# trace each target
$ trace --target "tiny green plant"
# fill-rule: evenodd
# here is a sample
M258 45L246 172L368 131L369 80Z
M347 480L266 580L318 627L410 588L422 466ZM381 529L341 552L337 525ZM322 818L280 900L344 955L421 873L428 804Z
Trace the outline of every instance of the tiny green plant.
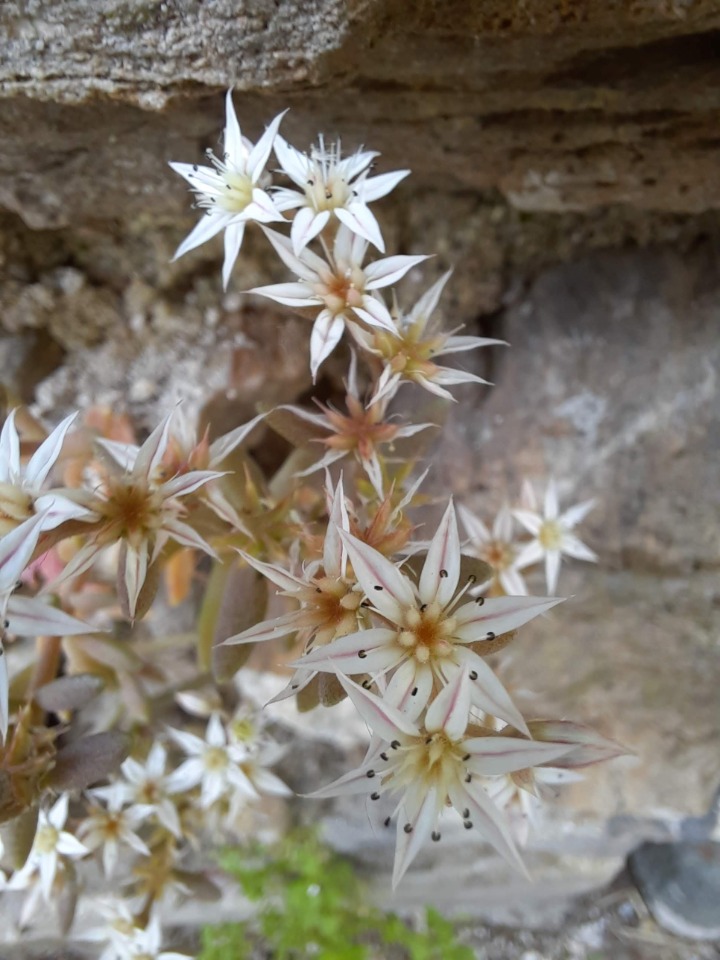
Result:
M273 848L235 849L226 852L221 859L222 867L237 880L247 898L258 903L256 915L246 921L207 927L203 930L202 947L198 960L241 960L269 956L277 960L304 960L307 956L319 960L373 960L390 957L400 960L475 960L472 949L458 941L454 924L429 907L418 930L394 913L387 914L372 904L365 886L352 864L322 845L313 833L301 833L289 837Z

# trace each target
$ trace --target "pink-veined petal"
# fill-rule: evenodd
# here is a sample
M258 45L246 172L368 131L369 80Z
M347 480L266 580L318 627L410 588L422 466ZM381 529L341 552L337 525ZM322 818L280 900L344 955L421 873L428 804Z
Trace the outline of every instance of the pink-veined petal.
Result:
M307 585L303 579L297 577L275 564L271 564L258 560L241 550L237 550L245 562L271 581L282 590L291 594L295 593L299 590L304 589Z
M420 578L418 590L421 601L426 604L436 601L444 608L456 593L460 569L460 545L454 506L451 500L431 541Z
M0 636L0 743L4 743L6 739L9 722L9 672L7 664L7 658L2 641Z
M428 789L414 815L408 815L403 806L400 807L397 825L395 854L392 884L395 889L435 827L444 799L438 793L436 788L432 787Z
M339 578L344 574L346 565L346 549L339 535L339 529L349 529L349 522L344 499L343 479L341 474L335 489L329 514L329 520L323 547L323 566L325 574L330 577Z
M151 433L139 449L132 471L132 477L140 479L148 480L160 465L168 446L169 434L173 413L171 411Z
M394 672L383 695L383 699L400 710L412 721L416 721L425 709L432 693L434 681L432 668L427 664L419 664L413 657L400 664Z
M465 739L462 747L471 757L466 763L467 767L472 773L484 776L499 776L554 761L570 752L573 748L567 744L546 742L510 737L498 737L489 736Z
M416 600L411 583L397 568L394 564L373 548L349 534L342 531L341 536L347 548L355 575L369 600L378 611L392 622L397 623L401 620L403 608L416 607Z
M163 499L186 496L194 492L207 483L226 475L222 472L206 470L196 470L176 476L162 484L159 489Z
M462 605L454 612L457 624L454 636L463 643L471 643L487 638L488 634L492 634L490 639L516 629L563 601L564 598L548 597L494 597L486 599L480 604L477 599Z
M200 550L205 553L214 558L219 559L214 549L189 525L177 519L166 519L163 524L163 530L169 534L177 542L185 546ZM160 553L157 549L153 558Z
M264 641L270 639L281 638L299 629L303 625L297 622L300 611L293 611L270 620L266 620L230 637L223 641L223 645L231 645Z
M620 744L601 735L591 728L570 721L552 720L535 720L528 723L531 735L537 741L550 741L569 745L570 751L552 765L561 768L573 768L585 766L627 754L631 752Z
M420 737L420 732L417 726L403 713L374 694L351 681L339 673L338 679L363 719L373 732L390 744L399 736L410 737Z
M265 413L260 413L248 422L236 428L212 442L209 449L211 467L217 465L244 441L252 431L265 417Z
M356 632L336 639L311 651L292 664L292 666L332 672L338 670L348 674L369 673L390 669L406 656L403 650L394 644L395 631L379 627Z
M15 635L25 637L52 636L67 636L99 632L98 628L75 618L61 610L36 598L10 597L7 608L8 631Z
M123 575L128 597L128 609L131 617L134 617L140 591L145 581L148 564L148 549L147 542L143 541L138 549L127 542L123 544L125 556L123 564L122 553L120 562L124 565Z
M478 831L483 839L492 845L510 864L527 877L527 870L516 848L507 822L500 811L488 796L481 785L474 781L469 784L456 783L451 785L449 792L452 805L462 814L467 810L470 814L469 821Z
M471 698L473 705L492 716L503 720L527 735L528 731L526 722L505 688L490 666L480 656L468 649L457 647L454 653L455 663L448 663L444 668L445 675L451 679L455 672L465 666L469 671Z
M429 707L425 719L425 727L429 733L444 732L450 741L456 741L461 739L467 727L469 718L471 702L471 691L467 668L461 668L435 698Z

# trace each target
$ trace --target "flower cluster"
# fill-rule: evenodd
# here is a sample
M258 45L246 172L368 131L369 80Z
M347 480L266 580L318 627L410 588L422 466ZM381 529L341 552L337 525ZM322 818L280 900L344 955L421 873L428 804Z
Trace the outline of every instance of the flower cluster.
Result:
M290 672L274 700L294 698L302 711L348 699L371 729L364 763L315 795L366 794L371 810L388 794L396 806L383 822L396 824L394 883L398 883L427 839L438 840L448 811L519 869L524 869L508 807L532 811L542 784L575 777L574 769L620 754L619 746L577 723L527 719L498 675L493 657L520 629L562 602L557 596L530 596L522 572L544 561L549 594L555 593L561 556L597 560L574 532L593 501L560 512L554 481L548 481L542 512L528 484L517 507L503 506L491 528L449 497L430 541L417 537L429 464L422 462L439 425L401 415L397 395L420 389L447 401L455 384L486 382L474 373L437 363L439 358L502 343L444 328L436 312L449 272L406 309L396 284L428 259L425 255L388 255L373 203L390 193L410 171L377 173L372 150L343 156L339 144L319 143L303 154L280 136L281 113L254 144L242 135L229 92L222 151L206 165L171 163L192 189L204 216L177 250L177 258L224 231L223 284L228 285L248 224L256 226L294 278L250 290L311 318L309 366L313 376L344 337L350 350L344 401L280 405L218 437L210 424L189 423L183 409L173 409L139 441L121 414L95 409L72 414L48 432L23 407L8 411L0 435L0 813L6 844L0 851L0 895L22 897L17 926L24 932L45 904L57 903L60 927L69 931L80 891L104 922L82 935L103 945L102 960L182 957L164 949L158 913L165 903L217 892L203 852L209 843L241 839L254 829L270 797L286 803L291 792L273 768L283 755L253 706L230 683L255 649L272 642ZM252 454L271 430L290 441L293 450L272 476ZM167 627L162 607L184 603L195 619L193 631L178 636ZM279 167L276 184L268 168L273 153ZM468 539L461 541L457 512Z

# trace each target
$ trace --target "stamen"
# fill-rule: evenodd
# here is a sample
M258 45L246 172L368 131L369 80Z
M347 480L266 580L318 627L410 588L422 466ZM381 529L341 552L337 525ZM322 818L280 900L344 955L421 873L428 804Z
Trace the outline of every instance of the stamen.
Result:
M490 631L486 634L486 640L490 641L495 639L496 635L494 632Z
M374 778L376 774L374 770L372 769L367 771L366 776L370 779Z
M380 793L376 792L375 792L370 795L370 799L373 801L376 801L380 799Z
M485 597L479 597L475 599L475 603L479 606L480 606L484 605L485 601Z
M469 678L473 681L477 680L478 678L478 673L474 670L469 673Z
M393 740L390 745L393 750L394 750L398 749L401 745L400 741L394 740Z
M379 753L382 760L387 762L389 758L386 752Z
M391 822L391 818L389 815L384 821L384 825L385 827L389 827Z
M472 782L472 774L468 773L465 778L465 783L468 783Z
M470 813L470 812L469 808L465 808L462 814L463 819L465 820L469 819Z
M440 578L447 578L448 576L448 571L445 569L440 569L439 574Z
M403 829L406 834L410 834L413 830L413 828L412 824L408 823L406 823L403 828Z
M466 830L472 829L473 825L471 821L467 819L463 821L463 825Z
M367 656L367 651L363 649L358 652L358 657L361 659L365 659Z
M382 591L383 589L384 588L380 585L374 585L374 590L378 591Z
M436 831L433 831L431 835L432 840L436 842L440 841L441 837L440 833Z

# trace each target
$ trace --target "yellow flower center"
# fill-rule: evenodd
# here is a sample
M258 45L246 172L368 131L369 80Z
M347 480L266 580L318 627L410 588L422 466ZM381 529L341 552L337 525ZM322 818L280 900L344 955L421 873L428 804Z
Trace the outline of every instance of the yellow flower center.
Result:
M557 520L545 520L540 528L538 535L538 541L545 550L553 551L561 548L563 534L563 530L560 524Z
M221 747L210 747L205 751L203 760L206 770L210 772L215 772L223 770L228 766L228 758L226 750Z
M36 835L35 844L37 851L42 854L47 854L51 853L56 849L59 838L59 831L48 824L39 828Z
M436 601L418 608L411 608L405 611L403 617L403 629L397 634L397 642L420 663L427 663L432 659L441 659L450 655L454 646L454 632L456 628L456 618L444 616L442 605Z
M251 178L247 175L227 170L222 174L227 190L221 195L217 197L217 206L230 213L241 213L252 201L253 184Z

